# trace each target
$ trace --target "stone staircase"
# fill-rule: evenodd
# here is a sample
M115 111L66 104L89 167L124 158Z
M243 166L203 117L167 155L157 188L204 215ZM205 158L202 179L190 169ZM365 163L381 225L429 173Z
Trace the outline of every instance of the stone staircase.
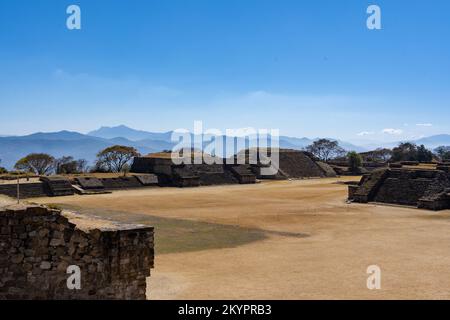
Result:
M72 185L69 180L63 177L59 176L53 176L51 177L41 177L40 179L45 185L48 191L50 197L51 196L65 196L74 195L74 190L72 187Z
M256 177L254 173L252 171L250 166L248 165L238 165L234 166L230 166L229 169L238 180L240 184L249 184L256 183Z

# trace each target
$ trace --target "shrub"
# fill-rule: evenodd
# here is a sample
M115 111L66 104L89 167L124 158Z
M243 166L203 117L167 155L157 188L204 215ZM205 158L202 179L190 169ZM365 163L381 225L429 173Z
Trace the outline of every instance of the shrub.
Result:
M362 157L357 152L353 151L352 151L347 154L349 169L352 173L356 173L360 172L360 169L362 165Z

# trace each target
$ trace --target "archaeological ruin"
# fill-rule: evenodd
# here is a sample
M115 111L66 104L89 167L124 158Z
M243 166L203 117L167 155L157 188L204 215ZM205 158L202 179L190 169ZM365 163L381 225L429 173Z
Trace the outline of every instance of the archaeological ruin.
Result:
M364 203L373 202L403 205L432 210L442 210L450 208L450 166L446 165L439 165L434 169L429 169L406 167L399 164L385 169L376 170L369 174L364 175L358 185L350 185L348 199L353 202Z
M287 149L279 149L279 168L278 177L284 179L320 178L331 177L335 177L336 175L335 171L330 166L324 162L320 161L310 153L302 151Z
M154 254L154 241L153 226L119 224L108 221L99 221L75 214L36 205L26 204L14 205L1 203L0 198L0 299L128 299L137 300L146 299L146 280L150 275L150 270L153 266ZM79 274L78 283L69 276L78 270Z
M199 164L194 164L192 160L190 164L175 164L172 160L171 153L158 153L140 157L135 157L131 168L131 172L138 173L155 174L158 178L160 185L165 186L188 187L214 185L241 184L256 183L256 175L250 170L249 166L234 164L226 164L224 160L220 159L221 164L217 163L211 164L203 162Z
M335 177L336 173L330 166L323 162L317 160L312 154L302 151L286 149L277 149L277 151L273 151L273 156L279 158L279 171L274 175L262 175L262 169L269 166L262 162L257 152L255 157L248 150L242 151L245 164L239 164L238 158L239 154L229 159L221 159L221 164L209 164L205 163L195 164L174 164L169 153L159 153L135 158L131 168L132 172L139 173L156 174L161 185L185 187L190 186L230 184L242 184L255 183L257 179L295 179L319 177Z
M18 189L15 181L0 184L0 195L4 195L16 198L18 193L21 199L41 197L67 196L77 194L86 195L86 194L109 193L115 190L122 190L158 186L158 177L152 174L138 174L125 176L98 178L94 176L82 176L73 178L69 178L62 176L45 176L39 177L39 181L21 182Z

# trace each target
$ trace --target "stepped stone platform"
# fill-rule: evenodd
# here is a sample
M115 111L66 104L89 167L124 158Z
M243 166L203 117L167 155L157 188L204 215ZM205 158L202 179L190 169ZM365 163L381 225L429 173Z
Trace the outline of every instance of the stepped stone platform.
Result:
M141 187L156 186L158 185L158 179L156 175L150 174L143 174L139 175L134 175L123 177L124 176L107 178L85 177L75 177L75 185L72 186L77 190L77 192L81 194L93 194L106 193L110 190L126 189L141 188Z
M154 252L153 227L140 225L127 225L99 219L28 204L12 205L0 200L0 252L0 299L130 299L137 300L146 299L146 279L150 274L150 270L153 266ZM73 271L68 272L68 266L79 268L81 286L77 288L69 288L67 282Z
M142 185L147 186L154 186L158 185L158 178L156 175L152 174L147 174L143 175L135 175L135 176Z
M96 190L100 189L104 189L105 187L101 180L95 177L78 177L76 178L75 179L76 183L83 189L85 190L89 190L93 189Z
M50 196L64 196L73 195L74 191L71 184L69 180L63 177L57 176L51 177L41 177L39 181L33 182L21 182L19 186L19 194L21 199L30 198ZM17 184L13 182L6 184L0 184L0 194L15 198L17 197Z
M132 176L125 176L127 177L120 176L122 177L110 178L104 178L100 179L105 188L110 190L115 189L125 189L138 188L142 187L142 185L136 177Z
M279 160L279 169L276 175L269 176L261 174L262 170L265 166L257 154L246 150L242 151L240 155L244 154L246 164L238 164L237 155L229 159L222 159L222 164L174 164L169 153L164 153L152 154L142 157L135 157L131 169L132 172L139 173L152 173L158 176L160 185L167 186L198 186L229 184L242 184L255 183L257 179L296 179L318 177L335 177L336 173L328 164L318 161L312 154L302 151L286 149L277 149ZM256 155L254 159L249 160L250 156Z
M48 188L50 197L51 196L64 196L73 195L74 191L70 182L67 178L59 176L49 176L47 177L42 177L41 176L40 181L44 182Z
M432 170L401 168L393 168L377 170L370 174L364 175L358 185L349 186L349 193L348 200L361 203L375 202L412 206L425 209L436 210L450 209L450 174L447 167L445 170Z
M77 194L83 195L109 193L114 190L123 190L137 188L159 186L158 177L153 174L138 174L125 177L115 177L99 178L92 176L82 176L76 177L71 180L63 176L44 176L39 178L39 181L27 182L20 181L19 189L19 194L21 199L51 196L67 196ZM17 197L17 184L12 181L0 185L0 195L4 195L15 198Z
M348 161L338 160L332 160L327 162L329 166L334 170L337 175L342 176L348 176L348 175L352 176L369 173L375 170L380 169L388 168L389 164L386 162L363 161L362 165L357 172L352 172L349 166Z
M30 198L43 197L49 195L48 189L44 183L40 182L32 182L30 183L21 183L19 187L19 194L21 199ZM0 184L0 194L15 198L17 197L17 185L12 183L10 184Z
M253 171L252 172L251 166L243 165L240 165L236 166L229 166L230 170L239 181L240 184L251 184L256 182L256 176Z
M279 160L279 165L278 172L274 175L262 175L261 173L263 168L268 166L263 164L264 162L260 155L254 151L253 155L249 149L242 151L239 154L245 153L246 162L250 163L251 170L255 173L258 179L292 179L315 178L336 177L336 173L330 165L320 161L310 153L303 151L288 149L276 149L268 151L268 157L275 159L277 156ZM251 163L249 159L253 160Z
M132 173L150 173L156 175L161 186L192 187L200 186L219 185L246 183L253 183L257 180L254 173L245 169L245 175L235 168L233 169L229 166L225 164L209 164L204 163L198 164L174 164L169 153L159 153L141 157L135 157L131 169ZM221 161L225 163L225 159Z

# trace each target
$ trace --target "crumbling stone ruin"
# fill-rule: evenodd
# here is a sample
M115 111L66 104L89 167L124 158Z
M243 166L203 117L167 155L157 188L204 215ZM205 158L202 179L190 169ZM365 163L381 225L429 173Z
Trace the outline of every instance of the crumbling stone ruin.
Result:
M88 177L90 176L79 177L75 178L71 185L76 189L76 193L82 194L103 193L114 190L134 189L143 187L156 186L158 185L158 179L156 175L150 174L144 175L136 175L104 178Z
M390 165L386 162L368 162L364 161L361 166L358 170L358 172L353 172L349 166L348 161L338 160L331 160L327 162L339 176L346 176L350 175L351 176L369 173L375 170L383 168L386 168Z
M336 177L335 171L327 164L320 161L309 152L289 149L279 149L267 150L262 153L255 152L253 153L248 149L241 152L235 159L239 156L244 156L247 162L254 163L250 165L250 170L256 174L258 179L292 179L313 178ZM278 159L279 163L278 172L274 175L262 175L262 169L269 167L265 164L265 153L269 158Z
M39 179L43 182L48 194L51 196L64 196L73 195L74 191L71 184L69 180L63 177L59 176L48 176L50 177L44 176L46 177L42 177Z
M55 196L65 196L77 194L83 194L106 193L113 190L130 189L154 186L158 186L158 176L145 174L147 175L136 175L102 178L83 176L77 177L73 179L69 179L63 176L46 176L40 177L40 181L34 182L21 183L19 187L19 194L21 199L38 197ZM14 182L7 184L0 184L0 194L12 197L17 197L17 186Z
M230 159L222 159L222 164L174 164L169 153L165 154L151 154L147 156L134 158L131 171L137 173L152 173L157 175L161 185L176 186L184 187L189 186L229 184L239 184L255 183L257 179L294 179L316 177L336 177L335 171L328 165L315 159L313 155L306 152L286 149L276 150L279 161L279 169L277 174L271 176L263 175L261 172L265 166L257 154L255 161L249 161L249 150L244 150L245 164L239 164L237 155Z
M393 168L377 170L370 174L364 175L358 185L349 186L349 200L361 203L375 202L414 206L420 208L432 210L441 210L450 208L450 179L449 166L438 166L436 170L401 168Z
M225 160L221 161L225 164L209 164L205 163L197 164L174 164L169 154L152 154L142 157L135 157L131 169L133 173L151 173L157 175L160 185L165 186L190 187L214 185L239 184L256 183L256 176L247 166L239 165L226 165Z
M49 177L41 177L39 182L35 182L25 183L21 183L19 187L19 192L20 198L28 198L48 196L60 196L73 195L74 191L69 180L61 176L53 176ZM4 184L0 185L0 194L2 194L11 197L17 197L17 186L14 182L9 184Z
M138 225L129 225L91 221L87 221L82 217L41 206L20 204L0 207L0 299L146 299L146 279L150 274L154 258L153 227ZM76 266L81 273L79 289L66 285L70 276L68 266Z
M316 159L312 154L304 151L300 151L287 149L280 149L279 154L280 168L279 173L286 178L294 179L305 178L318 177L322 178L327 177L335 177L336 175L335 171L327 164Z

